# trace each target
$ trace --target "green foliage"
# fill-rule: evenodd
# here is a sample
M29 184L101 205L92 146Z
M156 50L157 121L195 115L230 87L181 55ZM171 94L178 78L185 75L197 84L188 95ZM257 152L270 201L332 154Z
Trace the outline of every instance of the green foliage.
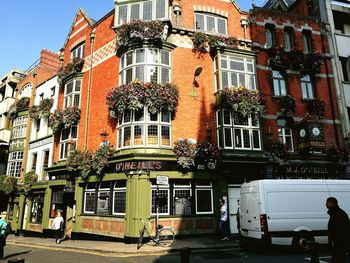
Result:
M242 86L238 87L230 88L224 88L221 93L221 106L226 109L232 110L238 112L244 116L248 116L252 114L262 115L265 111L265 105L264 107L265 102L263 94L260 94L258 90L254 90L248 89Z
M15 192L17 188L17 178L13 177L14 176L0 175L0 191L2 191L5 195L9 195Z
M24 177L20 179L18 186L18 190L25 195L27 195L31 189L31 187L33 183L37 182L38 178L38 175L33 171L26 173Z
M54 134L58 132L62 129L65 128L69 128L80 120L81 115L80 117L81 112L79 108L75 107L70 107L60 110L56 110L52 113L51 114L49 118L49 126L52 130Z
M206 53L213 50L218 49L225 47L232 48L236 48L238 44L238 41L236 37L228 37L213 35L208 35L202 32L196 32L193 37L192 39L193 43L193 49L195 52L202 53Z

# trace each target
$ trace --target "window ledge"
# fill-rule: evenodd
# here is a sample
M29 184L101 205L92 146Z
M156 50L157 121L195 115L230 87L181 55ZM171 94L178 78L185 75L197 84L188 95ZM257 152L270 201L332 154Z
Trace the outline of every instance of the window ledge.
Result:
M300 100L303 102L311 102L315 100L315 98L311 99L307 98L301 98Z

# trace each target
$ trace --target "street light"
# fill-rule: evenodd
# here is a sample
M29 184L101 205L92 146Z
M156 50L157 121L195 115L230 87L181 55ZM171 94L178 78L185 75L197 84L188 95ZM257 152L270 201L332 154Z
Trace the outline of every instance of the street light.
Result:
M240 21L240 24L243 30L244 36L244 42L246 39L246 30L249 25L249 21L246 19L248 18L242 17Z

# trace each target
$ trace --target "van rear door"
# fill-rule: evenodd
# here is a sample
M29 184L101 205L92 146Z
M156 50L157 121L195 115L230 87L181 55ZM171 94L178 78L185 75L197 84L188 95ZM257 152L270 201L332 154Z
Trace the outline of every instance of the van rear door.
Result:
M257 239L261 239L262 235L260 225L260 200L257 185L254 186L250 185L250 187L244 187L250 184L244 184L241 189L240 210L240 220L241 232L242 236Z

